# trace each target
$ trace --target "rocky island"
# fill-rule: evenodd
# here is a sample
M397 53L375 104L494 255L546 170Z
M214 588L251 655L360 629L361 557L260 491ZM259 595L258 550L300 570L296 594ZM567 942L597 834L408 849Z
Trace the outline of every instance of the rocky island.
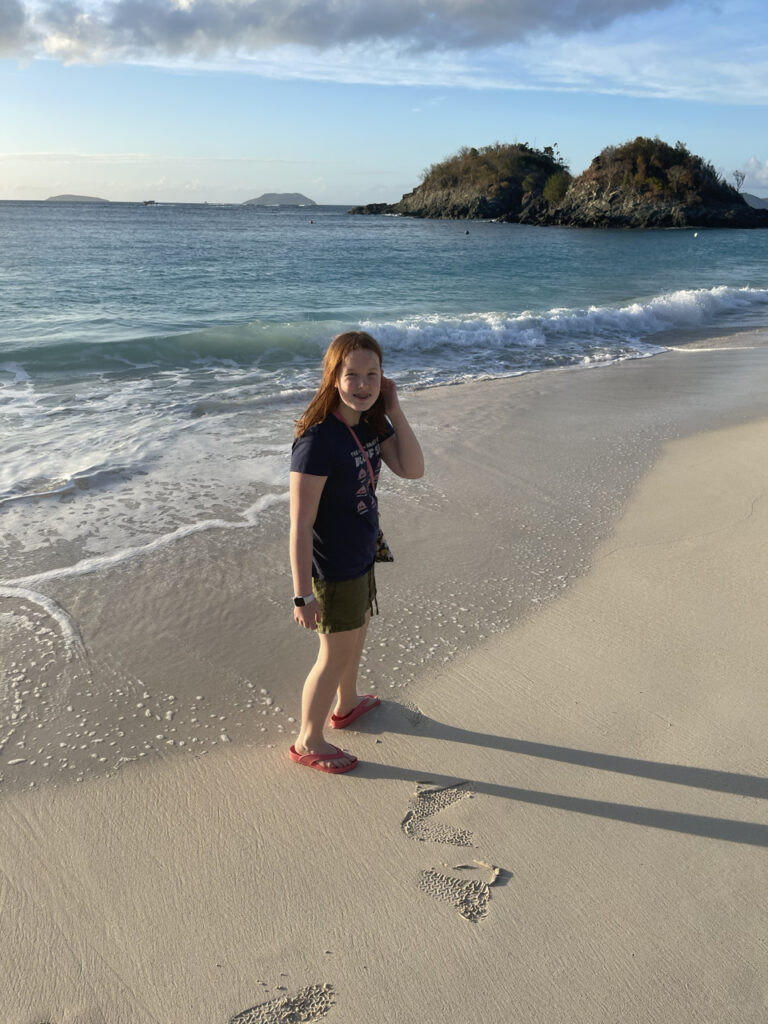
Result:
M479 148L464 147L447 159L431 166L424 172L421 184L394 204L373 204L352 209L350 213L390 213L429 218L518 220L526 204L545 193L553 199L561 198L570 183L572 177L553 146L538 151L526 143L496 144Z
M768 210L753 208L708 162L690 152L681 141L673 147L658 138L637 137L634 141L604 149L580 176L573 178L555 146L537 150L524 143L496 144L479 149L464 147L456 154L426 170L421 184L394 204L375 204L353 208L350 213L391 213L418 217L464 219L489 219L520 224L624 228L719 227L768 227Z
M297 193L266 193L256 198L246 201L241 205L270 206L316 206L316 202L301 194Z

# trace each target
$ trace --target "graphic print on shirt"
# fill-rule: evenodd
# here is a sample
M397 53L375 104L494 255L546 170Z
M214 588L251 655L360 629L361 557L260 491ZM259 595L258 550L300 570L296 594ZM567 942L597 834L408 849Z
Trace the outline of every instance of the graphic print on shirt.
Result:
M354 494L358 499L356 509L359 515L364 515L370 511L374 511L377 507L377 502L371 480L371 475L368 467L368 463L359 448L356 447L348 452L353 459L358 472L359 487ZM381 453L376 439L365 444L365 449L372 466Z

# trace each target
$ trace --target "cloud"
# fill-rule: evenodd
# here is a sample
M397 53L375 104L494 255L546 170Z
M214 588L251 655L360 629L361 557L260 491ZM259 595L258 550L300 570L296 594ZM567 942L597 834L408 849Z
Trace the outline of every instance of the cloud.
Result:
M758 188L762 189L768 186L768 160L760 162L757 157L752 156L744 169L746 173L745 183L744 187L748 190L751 188Z
M686 35L683 31L653 34L650 25L645 25L649 38L637 32L638 25L629 24L620 32L616 30L597 38L582 33L565 40L550 38L534 40L517 50L513 63L522 79L530 88L610 94L704 102L761 105L768 103L768 45L747 46L734 29L719 26ZM491 72L495 64L489 63L486 71Z
M27 41L27 11L19 0L0 0L0 56L12 55L22 49Z
M41 54L67 63L125 61L179 70L239 72L277 80L307 80L355 84L599 93L758 106L768 104L768 45L756 26L764 23L762 0L725 0L718 9L677 0L551 0L543 5L524 0L0 0L0 53Z
M544 32L565 36L577 31L600 30L624 16L670 8L676 0L552 0L545 4L532 4L527 0L77 0L44 0L22 6L21 0L0 0L0 43L9 51L22 42L24 24L33 25L45 51L62 59L87 61L118 57L139 59L154 56L209 56L222 52L259 52L290 43L320 49L351 44L393 43L403 50L470 50L517 41Z

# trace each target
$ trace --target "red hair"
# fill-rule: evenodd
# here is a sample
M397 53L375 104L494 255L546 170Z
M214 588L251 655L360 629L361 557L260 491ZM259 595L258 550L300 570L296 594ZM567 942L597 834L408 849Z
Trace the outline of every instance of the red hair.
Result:
M300 437L313 425L321 422L339 407L340 399L336 386L346 357L351 352L362 349L375 353L381 366L383 362L382 348L371 335L361 331L348 331L335 336L330 343L323 360L323 374L320 386L301 417L296 422L295 436ZM361 417L380 437L387 433L387 423L384 408L384 397L380 394L371 408Z

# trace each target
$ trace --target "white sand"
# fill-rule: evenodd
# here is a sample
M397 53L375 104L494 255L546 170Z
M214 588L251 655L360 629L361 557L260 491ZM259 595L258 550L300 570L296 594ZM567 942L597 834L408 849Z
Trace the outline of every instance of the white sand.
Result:
M768 844L766 722L768 353L762 352L676 354L591 373L560 374L425 393L409 400L428 452L428 476L420 485L389 484L383 520L398 563L382 569L382 617L372 625L366 676L389 701L342 738L362 760L357 771L336 778L293 766L286 757L301 675L312 658L312 640L295 633L284 601L282 536L251 553L240 535L197 538L139 564L48 588L78 626L90 660L65 662L50 635L51 663L14 669L22 721L4 749L0 849L1 1024L180 1024L240 1020L253 1024L325 1019L336 1024L505 1020L529 1023L763 1024L768 1013L765 848ZM38 761L30 731L39 723L40 751L64 741L66 766ZM38 684L71 688L47 700L71 734L46 719ZM14 652L30 652L28 641L8 626ZM413 797L424 782L440 793Z

